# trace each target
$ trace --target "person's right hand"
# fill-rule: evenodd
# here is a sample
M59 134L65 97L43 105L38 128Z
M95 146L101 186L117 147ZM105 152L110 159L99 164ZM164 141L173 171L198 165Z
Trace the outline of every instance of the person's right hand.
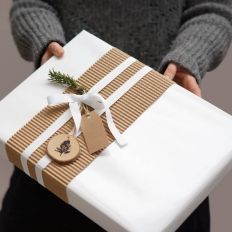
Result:
M58 57L62 57L64 53L64 49L63 48L59 43L55 42L51 42L48 46L43 55L41 59L41 65L45 63L48 59L54 55L54 56Z
M166 76L177 83L178 84L186 89L200 97L201 97L201 90L197 82L195 77L189 72L185 69L181 67L177 64L171 62L167 67L164 73L165 77Z

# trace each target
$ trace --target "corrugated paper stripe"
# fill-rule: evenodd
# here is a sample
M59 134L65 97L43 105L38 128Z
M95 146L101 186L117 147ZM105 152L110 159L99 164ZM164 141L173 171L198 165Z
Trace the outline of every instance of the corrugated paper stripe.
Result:
M111 110L116 127L122 132L126 130L138 117L162 95L174 82L153 70L146 75L110 108ZM22 165L20 159L21 152L29 145L46 129L69 107L65 104L57 106L46 107L32 119L21 129L6 142L6 149L10 160L18 167L22 169ZM79 158L73 162L65 165L62 165L55 162L50 163L43 171L43 177L45 186L52 192L62 199L67 202L66 187L70 181L92 162L96 158L100 152L93 155L89 154L82 135L77 138L81 147L81 154ZM88 89L95 85L102 77L106 75L121 63L129 57L129 55L116 48L112 48L85 72L78 80L83 85ZM135 73L145 66L142 62L136 61L126 69L99 93L106 99L109 96ZM36 179L35 170L35 165L46 153L47 141L32 154L28 160L28 165L31 177ZM71 118L66 124L57 131L54 135L62 133L68 133L73 129L74 124ZM106 125L105 115L103 113L102 117L108 136L110 142L115 141Z

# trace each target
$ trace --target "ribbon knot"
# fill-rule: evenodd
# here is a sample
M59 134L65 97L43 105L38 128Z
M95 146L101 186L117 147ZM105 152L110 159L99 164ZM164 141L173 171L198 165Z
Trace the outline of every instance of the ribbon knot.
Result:
M111 111L110 110L105 99L99 94L98 93L94 93L94 94L90 91L86 93L81 95L73 94L57 94L49 96L47 98L48 105L52 106L65 103L69 103L69 108L74 121L75 126L76 130L75 132L75 136L77 136L81 133L80 129L81 119L81 104L83 104L87 105L91 107L95 110L98 115L100 115L105 112L106 114L106 118L107 124L112 134L117 142L120 146L123 146L127 144L123 136L116 127L112 117Z

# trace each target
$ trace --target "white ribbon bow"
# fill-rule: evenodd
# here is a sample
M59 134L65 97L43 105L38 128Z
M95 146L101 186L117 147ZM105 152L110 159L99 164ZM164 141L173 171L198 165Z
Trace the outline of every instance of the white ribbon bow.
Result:
M81 114L80 109L81 103L83 103L93 108L96 112L96 113L100 115L105 112L106 114L106 118L108 126L112 134L120 146L123 146L127 144L123 136L116 127L113 121L112 115L110 110L105 99L99 94L94 94L89 91L89 92L86 93L82 95L70 94L57 94L50 96L47 97L48 105L56 105L64 103L69 103L69 108L75 124L76 130L75 136L78 136L80 134Z

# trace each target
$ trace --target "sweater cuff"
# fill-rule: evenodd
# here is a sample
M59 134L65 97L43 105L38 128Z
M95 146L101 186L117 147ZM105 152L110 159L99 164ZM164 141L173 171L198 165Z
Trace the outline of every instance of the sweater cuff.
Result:
M176 48L176 49L169 52L162 60L160 65L158 69L160 71L158 72L164 73L169 63L175 63L179 65L181 67L185 69L192 75L196 78L197 83L200 84L201 80L201 76L197 62L194 59L194 58L187 54L184 50L180 48Z
M12 8L10 13L10 17L12 29L12 33L17 45L18 49L20 53L23 58L29 61L34 61L35 67L39 67L41 58L47 47L52 41L57 42L62 45L66 43L65 39L65 35L63 29L56 12L53 7L46 3L42 1L26 1L17 1Z

